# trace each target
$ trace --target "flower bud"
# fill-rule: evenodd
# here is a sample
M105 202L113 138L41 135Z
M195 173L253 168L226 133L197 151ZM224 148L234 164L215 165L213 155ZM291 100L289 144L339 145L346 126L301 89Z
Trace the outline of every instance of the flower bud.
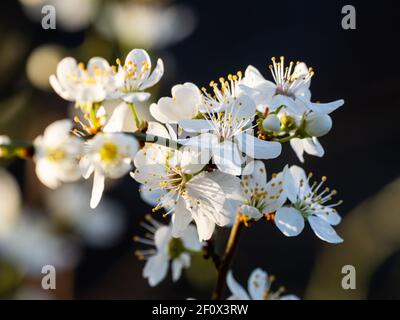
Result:
M305 120L306 122L305 130L310 136L319 137L320 137L326 134L331 130L332 126L332 120L330 116L326 114L322 114L313 112L313 113L308 114Z
M264 119L262 124L263 128L267 131L278 132L280 131L280 127L281 125L280 120L276 115L272 114L268 116Z

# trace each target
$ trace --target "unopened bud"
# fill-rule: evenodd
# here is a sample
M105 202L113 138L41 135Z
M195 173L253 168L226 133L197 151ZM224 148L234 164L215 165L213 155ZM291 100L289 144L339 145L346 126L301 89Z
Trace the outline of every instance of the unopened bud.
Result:
M320 137L326 134L331 130L332 126L332 120L330 116L326 114L322 114L313 112L313 113L308 114L305 120L306 122L305 130L310 136L319 137Z
M264 130L269 131L275 132L279 132L280 130L281 123L279 117L273 114L270 115L268 115L267 118L264 119L262 125L264 129Z

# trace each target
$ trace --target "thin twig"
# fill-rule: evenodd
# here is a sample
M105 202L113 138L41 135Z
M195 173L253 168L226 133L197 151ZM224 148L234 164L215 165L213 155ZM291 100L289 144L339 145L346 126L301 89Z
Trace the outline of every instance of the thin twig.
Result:
M216 286L213 292L212 297L213 300L221 300L224 294L226 286L226 280L227 274L231 266L232 261L239 239L243 225L241 215L242 214L238 213L234 224L231 230L223 258L219 266L218 271L218 276Z

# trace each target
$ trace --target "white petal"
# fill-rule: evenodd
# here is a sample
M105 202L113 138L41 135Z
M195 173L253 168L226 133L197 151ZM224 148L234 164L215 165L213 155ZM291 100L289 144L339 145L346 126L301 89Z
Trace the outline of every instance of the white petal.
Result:
M130 51L126 57L125 61L125 65L129 65L130 61L138 67L139 69L145 64L148 66L147 70L143 73L142 78L143 79L147 79L149 75L151 68L151 60L147 52L143 49L134 49Z
M162 254L157 254L157 255L150 257L146 263L146 264L143 270L143 277L148 279L150 286L154 287L155 286L161 282L165 277L167 273L168 269L168 257Z
M282 95L279 94L274 96L271 101L270 107L272 111L282 106L285 106L290 112L295 114L296 115L300 115L305 111L305 107L301 107L302 105L297 104L294 99L286 96Z
M63 140L67 138L70 135L73 125L70 119L64 119L62 120L58 120L52 123L45 129L43 137L44 141L43 141L46 145L48 147L52 146L56 146L63 142Z
M215 229L215 222L213 221L204 214L201 212L192 212L193 218L195 221L197 228L199 239L201 241L205 241L210 239Z
M337 234L333 227L328 223L319 217L315 216L309 216L308 219L309 222L311 227L314 232L320 239L330 243L339 243L343 242L343 239L339 236Z
M130 111L128 105L124 103L122 103L115 108L110 118L107 123L104 127L103 132L119 132L123 131L124 121Z
M183 233L181 238L185 247L186 248L193 251L200 251L202 248L202 244L199 240L197 234L197 230L195 226L193 225L189 225Z
M306 105L314 112L328 114L334 111L343 105L344 105L344 100L340 99L329 103L314 103L310 102Z
M265 214L277 211L280 207L281 208L286 201L287 197L285 185L287 179L286 177L288 168L284 167L286 168L267 183L265 190L267 193L267 199L264 211Z
M260 268L256 268L251 274L248 280L248 290L250 295L253 300L264 300L264 295L268 290L270 285L268 281L268 274Z
M158 228L154 235L154 242L157 249L161 252L166 248L168 247L168 244L171 238L171 232L169 227L167 226L162 226Z
M182 261L178 259L174 259L172 262L172 267L171 265L172 271L172 278L175 283L180 278L182 271L183 267L183 263Z
M140 87L141 90L144 90L153 86L157 83L158 83L164 73L164 65L162 60L158 58L157 63L157 64L150 77L145 80Z
M290 168L285 177L285 181L284 185L285 187L285 191L289 199L292 203L296 203L300 194L300 191L302 191L302 194L307 194L310 190L310 186L306 183L307 177L305 170L298 166L294 165L290 167Z
M94 171L94 167L91 162L89 158L87 156L83 156L80 161L79 164L80 170L82 175L84 179L88 179L93 172Z
M130 103L144 102L148 100L150 98L151 94L147 92L134 92L132 93L128 93L123 95L122 98L125 102Z
M316 137L311 137L313 138L307 138L303 139L303 143L304 151L311 155L321 157L324 155L324 150L323 148Z
M177 202L174 209L174 214L172 220L172 236L175 237L181 237L187 229L189 225L192 220L192 216L190 211L186 208L186 204L184 198L180 197Z
M55 189L60 186L61 183L58 178L57 173L57 168L54 167L51 162L45 159L41 159L37 161L36 168L36 172L37 176L41 182L49 188L54 189Z
M104 175L99 172L100 171L95 171L94 174L93 185L91 198L90 202L90 206L92 209L96 208L100 201L104 190L105 179Z
M304 154L304 149L302 139L296 138L294 138L290 140L290 144L292 148L295 152L297 156L302 163L304 163L304 157L303 152Z
M231 141L225 140L218 144L212 149L213 159L214 163L217 165L218 169L225 173L233 175L240 175L242 171L242 158L239 152L237 145Z
M196 119L194 120L182 120L178 122L179 126L183 128L185 131L190 132L196 132L200 133L209 131L213 129L214 128L211 121L206 120L202 119Z
M252 206L246 205L242 205L239 210L241 211L239 212L249 217L254 219L255 220L259 220L263 215L258 209Z
M293 208L286 207L282 207L276 212L275 219L275 224L284 235L290 237L296 236L301 233L304 228L304 219L300 212Z
M257 159L272 159L277 157L280 155L282 148L281 144L278 142L265 141L257 138L252 135L245 133L241 133L243 134L237 136L238 144L241 151L252 158Z
M153 190L150 191L149 188L142 184L140 186L140 195L143 201L150 205L151 206L156 206L159 202L159 200L162 195L162 190L159 189Z
M238 299L241 300L250 300L250 298L242 286L234 279L231 271L229 271L227 275L227 280L226 278L227 285L232 294Z
M50 85L51 85L55 92L59 95L64 99L70 101L74 101L74 99L75 97L68 91L63 88L55 75L51 75L49 78Z

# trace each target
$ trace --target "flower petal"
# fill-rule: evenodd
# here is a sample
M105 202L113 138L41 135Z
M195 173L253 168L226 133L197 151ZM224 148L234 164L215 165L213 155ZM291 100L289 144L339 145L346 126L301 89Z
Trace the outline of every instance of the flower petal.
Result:
M309 221L311 227L314 232L320 239L330 243L339 243L343 242L343 239L339 236L331 225L319 217L317 216L309 216L308 219L308 223Z
M143 270L143 277L148 279L149 285L153 287L160 283L165 277L167 273L168 269L168 257L163 254L157 254L157 255L150 257L147 261L145 266Z
M245 133L241 133L243 134L237 136L238 145L241 151L252 158L259 159L272 159L277 157L280 155L282 148L281 144L278 142L265 141L257 138L252 135Z
M311 102L307 103L308 108L315 112L319 113L328 114L334 111L340 107L344 105L344 100L340 99L332 102L326 103L313 103Z
M241 213L255 220L259 220L263 215L258 209L252 206L243 204L240 208L240 213Z
M179 126L183 128L185 131L190 132L195 132L202 133L207 132L214 129L212 128L214 128L211 121L202 119L193 119L189 120L182 120L178 122Z
M235 280L233 276L232 271L229 271L227 275L227 280L226 278L227 285L229 289L235 298L239 300L250 300L250 298L243 287Z
M96 208L100 201L104 190L105 178L105 176L98 171L95 171L94 174L92 193L90 202L90 206L92 209Z
M191 212L186 208L186 204L184 198L180 197L177 202L174 208L174 213L172 219L172 236L178 238L176 237L181 237L185 232L189 226L190 222L193 220Z
M290 144L292 148L296 154L300 161L300 162L304 163L304 149L302 139L296 138L294 138L290 140Z
M147 92L134 92L132 93L128 93L123 95L122 98L125 102L130 103L134 103L147 101L150 98L151 94Z
M157 62L157 64L151 75L141 84L140 89L143 90L144 90L153 86L159 82L164 73L164 65L162 59L158 59Z
M293 208L287 207L283 207L276 211L275 220L275 224L284 235L290 237L296 236L301 233L304 228L304 219L300 212Z
M251 274L248 280L248 290L252 299L255 300L264 300L264 295L268 290L270 286L268 279L268 274L260 268L256 268Z
M212 150L213 160L219 170L225 173L237 176L241 174L242 170L242 158L239 152L237 145L231 141L225 139L224 141L214 146Z

